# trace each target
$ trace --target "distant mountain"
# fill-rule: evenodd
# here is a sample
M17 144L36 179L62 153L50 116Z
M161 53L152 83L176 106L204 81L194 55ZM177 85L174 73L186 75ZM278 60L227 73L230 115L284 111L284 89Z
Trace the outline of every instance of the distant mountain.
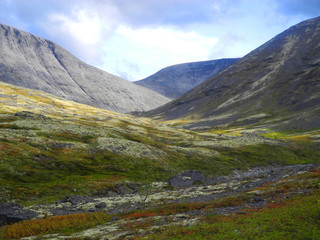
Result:
M191 121L184 127L191 128L204 128L216 126L262 124L289 129L312 129L320 126L320 17L302 22L292 27L278 35L237 62L224 71L205 82L179 98L157 109L151 111L146 115L160 118L169 119L186 118Z
M159 106L169 101L169 99L146 88L137 85L91 66L79 60L60 46L50 41L5 25L0 25L0 81L20 86L44 91L66 99L118 112L125 112L149 110Z
M223 59L207 61L196 62L186 63L175 65L167 67L148 77L142 80L134 82L135 83L153 90L167 97L172 98L176 98L180 96L218 73L231 65L236 62L240 58L232 58L228 59Z

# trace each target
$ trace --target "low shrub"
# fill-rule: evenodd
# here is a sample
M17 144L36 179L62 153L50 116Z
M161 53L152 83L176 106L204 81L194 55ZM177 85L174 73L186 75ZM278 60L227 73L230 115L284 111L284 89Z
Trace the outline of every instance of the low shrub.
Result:
M70 233L90 228L103 223L109 220L110 218L106 213L102 212L95 213L83 213L77 214L48 217L42 219L38 219L23 221L10 225L5 226L0 229L0 239L20 239L24 237L35 236L59 232Z
M265 209L257 212L250 212L245 215L239 215L219 216L213 215L202 220L205 220L197 225L188 227L180 226L176 226L161 230L157 233L151 236L147 236L148 239L187 239L235 239L309 239L320 239L320 230L319 226L320 218L320 214L319 193L312 196L302 197L300 196L292 200L289 200L282 204L268 204Z

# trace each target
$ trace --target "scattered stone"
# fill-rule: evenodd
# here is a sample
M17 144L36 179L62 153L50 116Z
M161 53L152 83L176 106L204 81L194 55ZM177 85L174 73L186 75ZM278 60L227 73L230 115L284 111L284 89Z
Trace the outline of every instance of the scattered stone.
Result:
M258 196L254 196L253 201L254 203L258 203L259 202L264 201L262 198Z
M66 203L68 202L72 204L73 205L81 204L85 203L94 202L94 199L92 197L77 195L73 195L75 196L68 196L63 199L56 202L56 204Z
M190 170L180 174L176 175L172 177L168 180L169 185L175 187L189 187L196 184L200 184L205 182L205 178L204 174L199 171L191 170Z
M140 187L140 184L132 182L124 182L126 183L121 183L115 184L109 188L103 189L100 190L92 194L92 196L97 197L115 197L121 195L129 194L133 194L137 192L139 187Z
M119 217L117 216L112 216L110 220L111 221L115 221L119 220Z
M106 208L107 206L108 205L104 202L101 202L97 204L96 203L95 208L100 209Z
M108 191L106 195L108 197L116 197L118 194L116 192L112 191Z

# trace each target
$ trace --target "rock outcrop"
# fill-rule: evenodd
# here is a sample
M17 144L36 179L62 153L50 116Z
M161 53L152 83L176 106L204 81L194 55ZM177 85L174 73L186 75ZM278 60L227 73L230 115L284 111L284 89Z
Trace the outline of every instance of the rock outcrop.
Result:
M24 209L20 206L17 204L1 204L0 207L0 227L6 225L21 221L30 219L35 218L38 214L30 210Z

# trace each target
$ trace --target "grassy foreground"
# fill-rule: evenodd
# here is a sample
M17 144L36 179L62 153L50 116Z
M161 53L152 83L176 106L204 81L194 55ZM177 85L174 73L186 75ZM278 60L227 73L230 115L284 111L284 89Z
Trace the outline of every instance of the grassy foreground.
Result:
M188 227L172 227L165 231L148 237L148 239L234 239L302 239L311 239L315 240L320 238L320 210L319 193L312 196L304 197L300 197L278 204L271 205L267 208L254 213L243 215L219 216L207 216L203 222L194 226Z
M84 237L85 230L95 227L104 226L113 222L118 222L119 232L123 231L134 237L127 239L280 239L319 239L320 235L320 187L319 182L320 170L313 171L276 182L269 182L255 191L259 191L259 196L268 202L260 208L251 208L246 205L252 198L252 191L207 202L183 203L168 204L150 209L138 210L111 216L102 212L67 215L20 222L12 225L3 227L0 231L0 239L18 239L31 236L39 236L35 239L45 239L53 233L58 234L62 240L64 235L68 239L101 239L105 233L98 228L99 235ZM195 225L187 226L170 224L172 219L182 213L190 212L197 210L203 212ZM216 210L227 207L239 207L238 211L230 215L218 215ZM152 228L157 225L164 220L164 227Z

